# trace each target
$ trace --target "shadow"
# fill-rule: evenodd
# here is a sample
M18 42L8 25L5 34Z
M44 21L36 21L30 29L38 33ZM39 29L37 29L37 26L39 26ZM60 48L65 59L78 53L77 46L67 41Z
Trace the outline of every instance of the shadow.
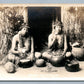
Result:
M46 67L46 64L39 66L35 64L37 67Z
M14 71L10 72L6 72L12 74L13 74L17 71L14 69Z

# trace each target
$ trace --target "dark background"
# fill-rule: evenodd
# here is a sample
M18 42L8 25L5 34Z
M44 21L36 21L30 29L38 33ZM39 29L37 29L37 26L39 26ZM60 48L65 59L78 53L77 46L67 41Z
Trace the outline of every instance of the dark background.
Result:
M34 36L35 48L35 50L40 51L45 48L47 47L47 45L48 37L52 30L52 20L55 20L57 17L60 22L61 18L61 7L29 7L28 10L28 18L29 26L31 27L33 36Z

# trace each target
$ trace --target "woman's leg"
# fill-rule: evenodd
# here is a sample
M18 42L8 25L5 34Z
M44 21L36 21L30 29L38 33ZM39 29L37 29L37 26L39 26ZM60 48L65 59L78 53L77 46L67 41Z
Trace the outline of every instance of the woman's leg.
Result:
M50 60L52 56L49 52L44 52L42 55L42 57L48 60Z

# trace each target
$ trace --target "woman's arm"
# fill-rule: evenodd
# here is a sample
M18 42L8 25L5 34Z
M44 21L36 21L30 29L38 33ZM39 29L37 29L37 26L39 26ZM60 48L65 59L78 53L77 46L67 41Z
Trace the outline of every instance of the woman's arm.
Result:
M49 35L48 40L48 48L50 48L55 44L56 40L56 38L51 35Z
M35 60L35 56L34 49L34 40L32 36L31 39L31 49L30 60L33 61Z
M67 37L68 36L64 35L64 50L62 54L62 56L65 56L68 46L67 45Z
M12 44L11 49L10 51L15 54L20 54L18 53L20 52L15 50L16 44L16 37L14 36L12 40Z
M34 40L32 36L31 39L31 53L34 53Z

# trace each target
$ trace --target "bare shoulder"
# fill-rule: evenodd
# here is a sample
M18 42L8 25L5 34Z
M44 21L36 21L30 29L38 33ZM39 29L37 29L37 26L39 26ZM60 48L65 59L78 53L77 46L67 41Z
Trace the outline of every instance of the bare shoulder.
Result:
M51 33L48 38L52 38L53 35Z
M19 39L19 35L17 33L14 37L13 35L13 40L15 40Z

